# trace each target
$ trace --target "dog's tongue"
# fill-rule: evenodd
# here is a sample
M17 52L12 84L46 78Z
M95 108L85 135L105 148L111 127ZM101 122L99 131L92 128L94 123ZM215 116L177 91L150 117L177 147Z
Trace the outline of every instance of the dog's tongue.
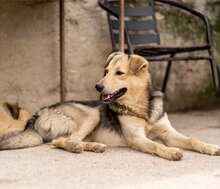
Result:
M108 100L115 95L113 94L108 94L106 95L102 94L102 100L104 101Z

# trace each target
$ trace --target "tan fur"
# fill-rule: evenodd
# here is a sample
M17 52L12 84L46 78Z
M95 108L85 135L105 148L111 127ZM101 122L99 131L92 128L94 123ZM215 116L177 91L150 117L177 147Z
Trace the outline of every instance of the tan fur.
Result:
M146 68L144 69L148 68L149 63L142 57L141 57L137 55L132 55L128 60L129 68L129 72L132 72L130 73L135 74L140 73L141 69Z
M0 150L15 149L27 147L30 147L42 144L43 143L42 139L34 130L30 129L25 129L26 124L31 115L28 111L24 109L19 107L17 103L5 103L4 105L0 106Z
M145 101L147 94L147 81L150 80L148 69L148 62L142 57L135 55L128 56L118 53L110 55L106 65L107 75L98 82L105 86L104 93L111 93L125 86L128 89L126 93L116 101L119 103L126 106L128 110L136 113L140 117L130 116L119 116L122 128L123 134L127 142L127 145L135 149L145 152L157 155L170 160L179 160L182 158L183 154L179 148L197 151L201 153L204 153L212 155L220 155L220 147L216 145L204 143L197 140L186 137L176 131L171 125L166 114L158 121L154 123L154 117L156 117L157 112L152 112L152 117L146 121L147 116L146 113L147 101ZM159 111L162 106L161 101L154 100L155 109ZM119 70L126 74L117 77L114 73ZM162 141L165 145L157 143L149 139L157 140L158 139Z
M10 136L21 132L24 131L27 120L30 119L31 115L27 110L23 109L22 109L15 103L5 103L5 105L1 105L0 108L0 139L2 140L7 138ZM19 117L16 119L12 118L14 117Z
M87 151L102 152L106 149L106 145L95 142L89 142L83 141L86 137L90 133L96 128L99 122L99 112L97 108L91 108L77 103L70 106L63 106L59 107L57 111L46 109L39 112L40 117L35 125L35 129L43 136L44 140L53 139L52 144L60 148L77 153L83 151ZM64 135L67 137L60 137ZM72 117L72 119L69 118ZM48 135L49 132L49 137Z
M126 141L123 135L121 135L121 136L114 132L101 128L98 128L92 132L85 140L87 141L91 141L93 142L98 141L98 142L106 144L107 146L114 147L123 147L127 146Z
M149 64L147 60L137 55L128 56L123 53L117 52L110 54L105 63L106 75L97 83L104 86L102 94L113 94L120 89L124 88L128 89L124 94L112 102L108 106L112 111L117 112L118 119L121 127L121 131L113 131L107 127L99 127L100 119L101 115L98 107L91 107L75 102L61 104L55 108L44 108L37 113L38 118L34 124L34 128L37 132L33 133L33 130L28 129L23 132L25 125L30 116L26 110L22 109L16 109L16 105L6 111L0 109L0 135L7 140L0 140L0 149L9 149L32 146L41 144L40 136L46 141L52 141L52 145L73 152L78 153L85 151L104 152L107 146L127 146L143 152L153 154L169 160L180 160L183 155L182 149L192 150L202 153L213 155L220 155L220 147L217 145L205 143L185 136L177 132L170 124L167 114L163 112L162 92L154 90L151 94L151 78L148 70ZM22 132L21 134L16 136L7 138L12 132ZM18 119L14 119L10 112L15 116L19 113ZM34 142L30 141L32 137L36 140ZM22 146L18 143L22 140ZM163 143L154 142L157 140ZM124 74L116 74L120 72ZM149 99L151 96L151 102Z
M112 93L123 87L124 87L128 88L128 92L117 100L119 103L121 102L127 106L142 113L144 112L140 107L146 108L146 103L145 99L147 84L148 76L149 75L146 71L148 63L146 60L141 57L136 55L132 55L130 58L122 53L118 54L114 55L114 59L108 63L108 65L106 68L107 72L108 70L108 75L101 79L99 82L105 86L104 92L107 93ZM138 69L134 67L136 66L130 66L136 63L137 61L140 67L141 67L138 73L134 74L134 69ZM115 74L117 71L121 71L125 73L124 75L116 77ZM144 64L139 62L144 61ZM139 60L134 60L137 58ZM131 101L131 97L132 99L134 101Z

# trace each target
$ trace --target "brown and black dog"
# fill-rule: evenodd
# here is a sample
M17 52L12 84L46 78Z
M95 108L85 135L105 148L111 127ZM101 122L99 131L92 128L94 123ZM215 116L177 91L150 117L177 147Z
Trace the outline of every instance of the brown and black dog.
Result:
M105 64L105 76L100 80L96 86L97 91L101 93L101 100L95 101L68 101L63 103L59 103L42 109L35 114L31 119L29 113L22 109L18 108L16 117L10 117L2 111L0 117L1 124L0 133L1 134L0 149L11 149L20 148L38 145L42 143L51 141L54 146L73 152L78 153L84 151L103 152L107 146L128 146L140 151L156 155L169 160L180 160L183 155L182 149L191 150L212 155L220 155L220 147L217 145L205 143L185 136L177 132L172 126L164 109L163 102L163 93L153 88L150 75L148 69L148 61L137 55L128 55L118 52L114 52L108 57ZM154 142L159 139L162 143Z

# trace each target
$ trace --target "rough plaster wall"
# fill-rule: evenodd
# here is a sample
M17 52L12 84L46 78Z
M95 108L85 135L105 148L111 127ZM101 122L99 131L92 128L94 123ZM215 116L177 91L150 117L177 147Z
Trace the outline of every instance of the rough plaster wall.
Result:
M1 25L0 34L0 102L11 101L18 101L21 105L26 107L32 111L35 111L41 107L55 102L59 100L59 47L58 40L59 42L58 5L57 1L48 1L44 3L40 3L34 4L22 1L0 1L0 27Z
M100 9L98 5L96 0L86 0L82 1L76 0L68 0L65 5L66 29L66 75L67 99L75 99L79 100L92 99L98 99L98 93L96 92L94 87L97 81L102 77L103 73L103 68L104 62L107 56L111 51L110 38L108 30L107 21L105 12Z
M0 23L1 27L0 34L0 87L0 92L1 102L10 101L17 101L22 105L28 108L33 112L44 106L60 101L59 64L59 0L45 0L29 1L25 0L18 1L11 0L0 2ZM66 99L87 100L98 98L98 94L94 88L96 82L100 79L103 74L103 64L106 57L111 51L110 41L106 19L106 15L99 7L96 1L87 0L83 1L69 0L65 0L65 17L66 67L65 71L66 87Z
M13 0L7 1L0 1L0 56L0 101L18 101L33 112L43 106L54 103L60 100L59 87L59 0L25 0L17 1ZM100 9L96 0L65 0L65 18L66 64L65 75L66 81L67 99L86 100L97 99L99 95L94 88L95 83L99 80L103 73L103 64L106 57L111 51L110 39L105 12ZM168 109L173 111L197 106L199 102L198 96L203 89L203 84L207 82L207 75L210 73L208 63L201 61L196 64L189 62L187 63L181 62L174 64L168 85L167 98ZM165 64L155 63L151 63L151 69L155 84L160 88L161 79L164 73ZM186 45L186 42L179 37L175 37L166 31L162 33L162 43L167 44ZM189 44L195 43L192 40Z

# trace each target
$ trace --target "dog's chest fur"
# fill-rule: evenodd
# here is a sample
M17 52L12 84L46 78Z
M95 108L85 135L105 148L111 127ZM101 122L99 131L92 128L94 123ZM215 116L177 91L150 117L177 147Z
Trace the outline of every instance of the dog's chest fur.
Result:
M158 90L152 89L149 92L149 93L146 98L146 100L142 100L140 104L140 102L131 106L118 103L119 102L114 102L109 105L110 109L115 112L119 115L128 116L133 116L144 119L147 122L151 124L152 124L160 119L164 114L163 94L163 93Z

